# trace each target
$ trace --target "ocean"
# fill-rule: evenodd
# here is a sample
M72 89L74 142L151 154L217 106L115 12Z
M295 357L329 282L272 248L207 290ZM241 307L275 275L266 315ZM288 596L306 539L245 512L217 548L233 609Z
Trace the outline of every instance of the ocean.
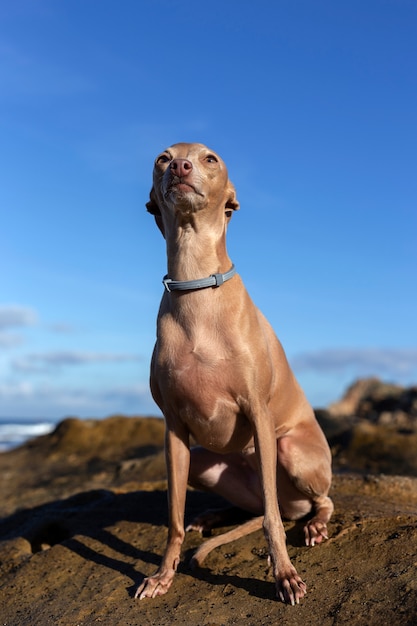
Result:
M59 420L28 418L10 418L4 417L0 419L0 452L4 452L20 445L32 438L49 433L54 430Z

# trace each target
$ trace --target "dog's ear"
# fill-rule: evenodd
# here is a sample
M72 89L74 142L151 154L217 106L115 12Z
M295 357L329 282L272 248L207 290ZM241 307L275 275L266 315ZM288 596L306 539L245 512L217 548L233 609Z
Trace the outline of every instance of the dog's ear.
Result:
M160 216L161 214L159 207L154 189L154 187L153 186L150 192L150 198L148 202L146 203L146 207L148 212L155 216Z
M227 194L225 206L226 223L228 224L232 216L234 210L238 210L240 206L238 201L236 197L236 193L235 188L233 184L229 182L227 189Z
M238 210L240 206L238 201L236 197L236 193L234 185L230 182L228 183L227 192L227 197L225 206L226 210Z

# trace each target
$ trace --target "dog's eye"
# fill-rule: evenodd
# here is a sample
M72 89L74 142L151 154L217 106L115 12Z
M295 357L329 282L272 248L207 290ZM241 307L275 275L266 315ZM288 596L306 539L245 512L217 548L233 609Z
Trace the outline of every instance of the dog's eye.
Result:
M217 163L218 161L218 160L216 156L212 154L210 154L206 156L206 161L210 163Z
M168 162L171 161L171 157L166 154L162 154L156 158L156 164L163 164Z

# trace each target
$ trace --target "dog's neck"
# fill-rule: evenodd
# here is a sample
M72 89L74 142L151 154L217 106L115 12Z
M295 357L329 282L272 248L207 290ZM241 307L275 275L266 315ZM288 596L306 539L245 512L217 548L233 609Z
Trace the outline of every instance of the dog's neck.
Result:
M228 271L232 264L226 249L226 229L224 224L213 233L213 229L195 219L192 223L178 226L166 233L167 256L168 266L168 276L172 279L182 281L194 280L217 273L223 273Z

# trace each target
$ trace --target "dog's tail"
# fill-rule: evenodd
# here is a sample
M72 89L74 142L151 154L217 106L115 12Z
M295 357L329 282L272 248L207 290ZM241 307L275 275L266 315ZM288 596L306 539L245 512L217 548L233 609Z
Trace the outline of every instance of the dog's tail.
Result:
M194 554L191 560L191 567L201 566L201 565L209 553L214 549L220 546L245 536L262 528L264 516L260 516L251 519L231 530L220 535L210 538L200 545Z

